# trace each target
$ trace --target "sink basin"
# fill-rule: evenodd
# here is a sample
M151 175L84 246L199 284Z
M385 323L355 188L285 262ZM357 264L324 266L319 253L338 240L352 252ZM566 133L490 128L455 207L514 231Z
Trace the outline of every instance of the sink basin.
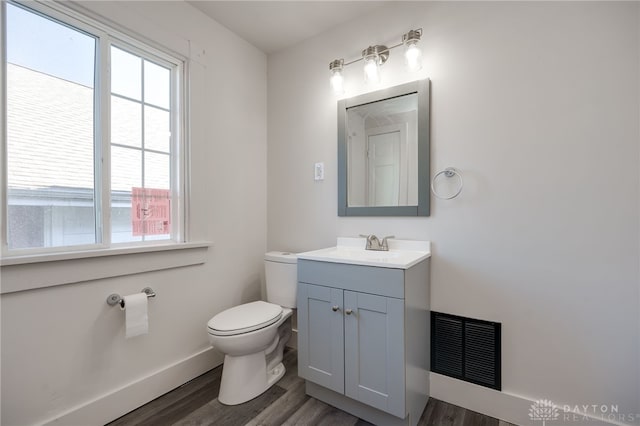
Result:
M365 238L338 238L337 246L318 250L301 253L297 255L299 259L370 266L401 269L407 269L425 259L430 257L430 241L401 240L389 239L389 251L383 251L365 250L366 242Z
M322 251L325 256L335 258L342 258L366 261L383 261L391 259L396 259L402 256L398 251L377 251L360 249L348 247L341 247L337 246L323 250L317 250Z

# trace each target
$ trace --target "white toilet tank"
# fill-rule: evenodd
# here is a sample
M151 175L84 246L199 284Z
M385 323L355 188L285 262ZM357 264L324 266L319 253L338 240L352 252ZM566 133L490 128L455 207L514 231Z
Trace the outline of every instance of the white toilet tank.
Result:
M267 301L273 303L277 304L283 307L292 308L296 308L297 278L297 257L293 253L272 251L265 254L265 271L266 291Z

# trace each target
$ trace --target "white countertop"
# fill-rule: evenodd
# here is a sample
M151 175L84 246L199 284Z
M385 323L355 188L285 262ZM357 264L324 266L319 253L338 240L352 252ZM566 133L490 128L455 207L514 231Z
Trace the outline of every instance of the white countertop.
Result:
M388 239L389 251L365 250L366 238L357 238L339 237L336 246L297 254L298 259L370 266L399 269L407 269L425 259L431 257L430 241Z

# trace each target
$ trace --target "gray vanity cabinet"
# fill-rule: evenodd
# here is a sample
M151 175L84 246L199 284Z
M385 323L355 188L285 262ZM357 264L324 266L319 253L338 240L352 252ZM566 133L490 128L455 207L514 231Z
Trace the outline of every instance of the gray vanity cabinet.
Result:
M303 260L298 260L298 374L307 380L307 393L376 424L416 424L428 398L428 340L429 326L428 303L428 259L407 270Z
M352 313L345 316L345 350L344 354L345 366L345 395L356 400L403 418L405 414L404 393L404 347L403 343L404 315L404 300L350 291L344 291L344 310L351 309Z
M321 286L299 283L297 295L298 301L298 330L305 330L304 334L299 332L299 348L298 352L299 366L299 375L329 389L340 393L344 393L344 331L342 314L343 298L343 291L339 289ZM304 358L304 362L299 361Z

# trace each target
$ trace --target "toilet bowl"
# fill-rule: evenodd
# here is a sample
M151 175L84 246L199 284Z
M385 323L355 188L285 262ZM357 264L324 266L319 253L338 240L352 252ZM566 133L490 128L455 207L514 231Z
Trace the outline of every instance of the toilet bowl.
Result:
M230 308L214 316L207 324L209 339L212 346L225 355L219 396L217 400L226 405L237 405L253 399L267 390L284 375L285 369L282 363L284 347L291 335L290 321L286 321L292 314L295 303L297 276L296 256L289 253L270 252L265 255L267 298L268 302L262 301L251 302Z

